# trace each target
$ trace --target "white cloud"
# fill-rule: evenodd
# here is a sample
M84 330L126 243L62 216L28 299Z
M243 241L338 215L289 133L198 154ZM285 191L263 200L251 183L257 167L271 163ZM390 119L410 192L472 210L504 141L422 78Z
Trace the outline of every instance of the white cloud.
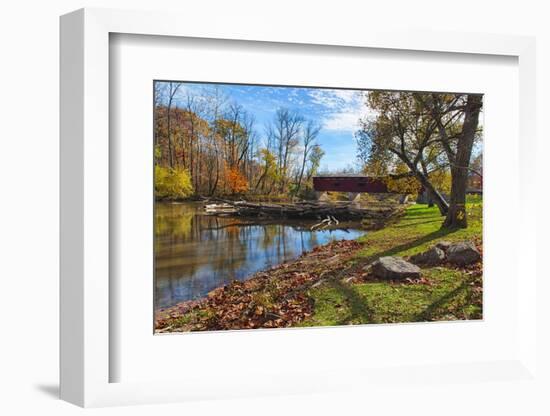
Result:
M359 128L359 119L366 115L367 111L364 105L361 91L348 90L316 89L309 92L312 102L323 107L324 113L323 126L326 130L354 132Z
M323 127L328 130L344 131L348 131L355 132L359 127L359 118L361 117L359 113L349 112L338 112L330 115L323 120Z
M339 108L346 103L344 100L338 96L337 90L319 89L314 89L309 92L310 97L312 98L312 102L330 110L335 110Z
M361 101L361 93L360 91L350 90L330 90L332 93L334 95L346 103L353 104L351 103L356 103L357 101Z

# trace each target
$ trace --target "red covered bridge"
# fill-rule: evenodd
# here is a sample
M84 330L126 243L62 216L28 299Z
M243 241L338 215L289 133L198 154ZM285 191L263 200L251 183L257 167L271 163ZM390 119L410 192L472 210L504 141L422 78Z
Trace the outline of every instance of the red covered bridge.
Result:
M317 176L313 177L313 186L315 191L320 192L325 192L329 191L336 192L363 193L387 193L388 189L384 178L376 177L371 177L363 175L351 175L347 176Z

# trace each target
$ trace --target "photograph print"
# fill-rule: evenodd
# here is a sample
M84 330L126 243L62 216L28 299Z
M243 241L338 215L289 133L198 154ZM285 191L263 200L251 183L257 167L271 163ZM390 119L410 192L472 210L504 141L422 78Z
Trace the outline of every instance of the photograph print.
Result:
M155 333L316 327L483 319L482 217L483 207L483 95L470 93L397 91L212 83L154 80L153 120L154 186L154 295Z

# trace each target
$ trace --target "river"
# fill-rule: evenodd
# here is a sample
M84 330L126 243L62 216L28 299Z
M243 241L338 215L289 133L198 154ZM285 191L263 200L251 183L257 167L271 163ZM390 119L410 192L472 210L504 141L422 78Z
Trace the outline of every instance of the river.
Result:
M314 222L283 221L278 223L258 221L252 222L238 218L209 216L204 214L201 203L170 203L156 202L155 209L155 303L158 309L172 306L179 302L204 297L209 291L235 280L245 280L258 271L298 257L304 252L334 240L355 239L365 232L357 229L345 229L310 231L310 227Z

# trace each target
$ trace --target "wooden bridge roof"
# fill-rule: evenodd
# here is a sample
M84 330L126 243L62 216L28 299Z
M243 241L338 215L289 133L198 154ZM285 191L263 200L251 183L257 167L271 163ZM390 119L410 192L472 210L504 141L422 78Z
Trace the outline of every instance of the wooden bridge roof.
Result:
M364 175L338 175L328 176L313 176L313 185L315 190L322 192L328 191L339 192L354 192L358 193L362 192L381 193L387 193L388 191L385 178L379 177L375 177Z

